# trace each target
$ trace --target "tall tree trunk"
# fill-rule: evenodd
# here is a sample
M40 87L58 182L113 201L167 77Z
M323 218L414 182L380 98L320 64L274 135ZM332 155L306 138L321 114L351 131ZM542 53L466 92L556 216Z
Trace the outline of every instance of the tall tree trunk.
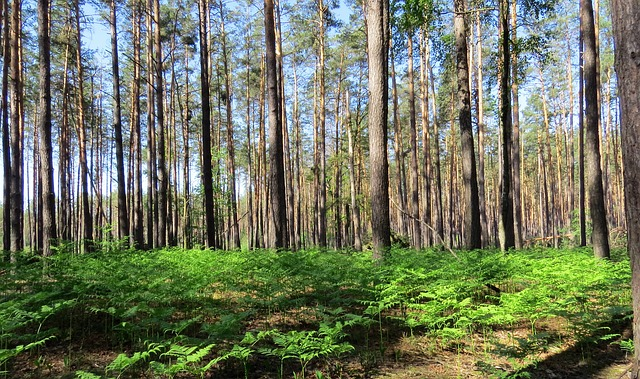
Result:
M11 177L10 133L9 124L9 113L10 109L9 100L9 78L11 66L11 57L12 45L10 42L10 28L9 7L8 0L1 0L0 3L2 7L2 38L5 42L2 44L4 61L2 73L2 92L1 96L2 128L3 172L5 180L3 182L3 245L3 259L9 259L8 253L10 250L11 207L7 206L11 201L11 180L7 180Z
M42 189L42 207L41 211L42 227L42 255L47 256L52 254L51 246L56 238L55 196L54 191L52 155L51 131L52 127L51 90L50 25L49 20L49 0L38 0L38 34L40 77L39 130L40 139L39 143L40 173Z
M514 241L516 250L522 248L523 243L522 236L522 217L520 171L521 158L520 153L519 95L518 60L518 52L514 48L511 52L511 87L513 108L512 109L512 116L513 138L511 150L512 165L513 201L514 231ZM517 42L517 24L516 1L511 2L511 24L512 40Z
M236 192L236 184L234 134L234 128L232 118L232 104L231 99L232 95L231 80L231 70L229 67L229 59L227 49L227 38L225 30L225 23L224 6L221 0L219 3L222 51L223 68L225 76L225 100L226 110L227 152L228 188L230 200L229 205L231 227L229 248L234 249L240 248L240 235L238 219Z
M113 88L114 104L113 112L116 152L116 159L118 201L118 239L122 239L129 235L129 222L126 199L125 176L121 111L120 83L119 70L118 42L117 31L116 0L110 0L111 47L112 53Z
M318 7L319 24L318 35L318 84L319 94L318 98L319 132L318 141L319 159L318 218L318 244L321 248L327 246L326 193L326 150L325 146L326 130L326 112L325 105L326 101L325 74L325 29L326 25L325 14L326 10L322 0L318 0Z
M456 44L456 51L458 116L461 138L464 197L464 243L466 248L471 249L481 248L481 237L479 203L477 177L471 114L469 80L469 71L467 51L467 31L465 19L466 8L465 0L455 0L454 4L455 8L454 25Z
M512 135L512 115L510 89L509 81L510 77L510 55L509 0L500 0L500 115L502 155L502 173L500 185L500 209L501 215L499 223L499 232L500 246L503 251L515 246L515 239L513 205L513 194L511 188L511 157Z
M247 224L247 239L248 249L251 250L255 247L254 236L255 232L254 219L254 203L253 199L254 189L253 182L254 184L253 175L254 169L252 157L253 153L253 141L251 125L252 104L251 95L251 60L250 25L248 27L246 46L246 90L246 100L247 152Z
M22 168L23 162L22 139L23 134L21 129L22 121L21 110L22 94L21 71L20 53L21 19L21 2L17 0L12 1L11 18L11 34L9 42L11 46L10 57L10 91L11 97L10 112L11 118L10 127L10 151L11 155L10 200L8 203L10 208L10 252L15 253L22 250L24 245L23 236L23 191ZM12 255L12 261L16 256Z
M595 256L599 258L609 258L609 249L608 230L602 180L602 172L600 164L600 153L598 124L600 109L597 90L597 55L592 3L591 0L581 0L581 8L580 17L584 43L584 59L585 101L586 105L585 112L585 148L588 153L586 157L588 180L589 205L593 229L592 234L592 242Z
M86 129L84 109L84 73L82 61L82 43L80 23L80 10L79 1L75 0L76 53L77 89L78 93L77 100L77 126L79 141L79 153L81 197L81 205L82 213L81 222L83 227L83 231L80 237L81 243L85 252L92 250L91 241L93 238L93 223L91 206L89 200L89 172L86 143L87 145Z
M422 172L423 179L422 184L422 190L423 194L422 201L422 213L425 226L422 232L423 240L423 246L431 246L432 227L431 206L431 179L431 139L429 127L429 87L427 67L427 62L430 58L429 54L427 30L423 29L419 34L420 40L420 78L421 100L422 144L423 151Z
M190 162L191 157L190 146L190 124L191 118L190 95L190 87L189 70L185 71L184 105L182 111L182 128L183 146L184 152L183 156L184 160L183 169L183 180L184 184L183 193L182 235L183 239L183 247L189 250L192 246L192 237L193 239L191 212L193 205L191 201ZM189 47L185 45L185 67L189 67Z
M147 130L148 136L147 145L147 181L148 185L147 196L148 200L147 213L147 243L150 248L158 248L158 235L158 174L156 157L157 153L156 144L156 124L155 113L154 62L153 51L154 47L153 24L152 16L153 14L153 0L147 0L145 13L146 17L146 35L147 91Z
M163 68L163 57L161 39L160 16L160 5L159 0L153 0L153 18L155 22L154 37L154 48L155 58L154 62L155 76L155 94L158 137L158 182L159 186L158 197L158 214L157 247L163 247L167 245L168 203L168 185L169 180L166 161L166 138L164 116L164 91Z
M395 65L395 56L392 49L391 54L391 68L390 75L391 75L392 89L393 119L394 131L394 147L396 163L396 177L397 199L398 204L397 213L397 232L401 235L408 235L408 229L405 221L407 212L407 199L405 167L404 159L402 127L400 120L399 99L396 76Z
M476 81L476 97L475 95L478 129L478 191L480 214L480 222L482 234L483 246L489 245L489 226L487 220L487 215L485 191L485 142L484 98L483 83L483 67L482 34L479 10L476 14Z
M631 378L640 378L640 232L640 191L640 149L640 99L637 92L640 87L640 72L638 68L640 61L640 12L637 2L633 0L612 0L611 4L613 32L615 45L615 63L620 98L622 143L624 167L624 181L626 220L627 224L628 251L631 260L633 309L634 313L633 326L634 356Z
M388 78L389 6L388 0L366 0L365 3L369 74L369 138L371 175L370 183L373 259L382 259L390 247L389 195L388 182L389 184L387 147L387 139L388 91L387 82Z
M141 87L141 48L140 37L141 21L140 2L136 1L132 6L133 72L131 96L132 103L131 116L131 128L133 132L132 145L133 154L132 155L134 176L133 181L133 208L131 224L131 234L134 240L134 245L140 248L145 247L144 232L143 199L142 198L142 148L141 115L140 97Z
M360 208L357 199L357 193L355 171L355 153L354 155L355 137L352 128L352 121L350 107L350 98L348 90L346 96L346 129L348 141L348 158L349 162L348 169L349 173L350 195L350 205L352 213L352 224L354 249L358 251L362 250ZM355 134L357 135L357 130Z
M569 139L567 151L569 153L568 172L568 196L569 224L573 218L575 207L575 150L573 134L574 136L574 103L573 80L573 74L571 52L572 51L571 44L571 39L567 37L567 84L569 95L569 123L568 127L569 131Z
M294 84L293 95L293 125L295 137L295 171L297 188L295 191L295 232L291 242L292 247L296 249L303 248L301 236L303 232L302 213L302 197L301 193L303 189L303 183L301 169L301 151L302 149L300 117L298 97L298 79L295 59L294 59L292 68Z
M433 152L435 159L434 165L435 169L435 192L436 202L435 200L436 208L436 226L435 228L441 242L444 243L444 211L442 195L442 177L441 170L440 147L440 139L439 122L437 112L434 111L433 128L434 143L435 151ZM429 60L427 60L427 66L430 80L431 88L432 107L435 111L437 109L436 105L435 78L433 74L433 68Z
M269 109L269 163L270 173L269 177L271 212L271 222L274 233L272 247L277 248L284 248L288 246L287 236L286 201L283 149L283 136L280 104L280 96L277 75L276 49L275 42L275 17L273 0L264 0L265 26L267 94Z
M410 121L410 152L411 194L412 233L413 246L419 250L422 246L422 240L420 220L419 186L418 159L418 154L416 122L415 96L413 63L413 34L408 35L408 59L407 78L409 82L408 93Z
M199 0L199 28L200 50L200 78L202 109L202 182L204 191L204 195L206 238L206 246L210 248L216 248L216 227L214 213L213 183L212 168L211 137L211 120L209 76L209 52L207 43L208 39L208 31L207 14L209 10L209 4L207 0Z
M585 168L584 133L585 112L584 103L585 99L584 86L584 38L582 29L581 27L579 41L579 124L579 217L580 233L579 246L586 246L586 201L585 178Z

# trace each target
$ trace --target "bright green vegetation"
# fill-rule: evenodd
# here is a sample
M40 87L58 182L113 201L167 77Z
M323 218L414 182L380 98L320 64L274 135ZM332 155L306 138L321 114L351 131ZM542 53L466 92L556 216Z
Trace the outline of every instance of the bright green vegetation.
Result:
M445 252L394 249L383 265L372 262L370 253L312 251L276 253L271 251L229 252L171 249L158 251L107 251L82 256L61 253L47 260L27 256L15 267L0 267L0 371L12 378L16 361L28 356L31 363L50 348L62 346L66 349L64 363L70 365L82 352L83 346L102 344L105 351L113 353L109 364L67 368L78 377L205 377L256 377L258 370L268 377L351 377L346 362L359 362L361 369L371 369L399 336L429 338L435 352L473 343L472 335L490 336L497 331L526 326L527 338L512 338L511 344L495 343L476 367L487 376L518 375L516 366L511 373L494 373L487 362L497 350L521 359L521 368L535 360L541 344L554 343L538 328L541 321L553 318L566 325L574 340L613 338L603 324L630 315L630 273L628 261L620 251L611 261L596 261L589 250L531 249L504 254L496 251L458 252L458 259Z

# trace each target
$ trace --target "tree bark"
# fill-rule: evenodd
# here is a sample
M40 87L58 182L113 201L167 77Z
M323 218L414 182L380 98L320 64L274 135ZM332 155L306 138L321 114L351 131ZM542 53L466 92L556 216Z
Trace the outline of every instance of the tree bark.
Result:
M93 229L93 223L91 206L89 200L89 173L86 143L87 145L84 105L84 73L82 61L82 43L80 23L80 10L79 1L75 0L75 7L76 47L77 92L78 90L77 109L77 127L79 140L81 201L82 215L81 220L83 232L80 237L84 252L92 251Z
M225 95L226 99L225 106L226 117L227 159L227 169L228 179L230 222L231 226L230 230L229 249L236 249L240 248L240 235L238 219L236 192L235 145L234 147L234 128L232 118L232 101L231 72L229 66L229 60L227 48L227 38L225 30L225 25L224 6L221 0L219 3L220 13L220 19L222 50L222 56L225 81Z
M484 102L483 79L482 30L481 31L480 12L476 12L476 50L476 67L477 71L476 78L476 106L478 129L478 191L480 214L480 222L483 242L483 246L487 246L489 242L489 230L487 218L487 214L485 194L485 145L484 141L485 137Z
M275 42L275 18L273 0L264 0L265 28L267 94L269 110L269 164L270 172L269 177L271 213L271 226L273 230L273 236L272 247L279 249L288 247L287 235L286 231L288 226L286 216L286 196L283 151L283 136L280 103L280 96L277 75L276 49Z
M420 218L419 183L417 134L416 125L415 93L414 86L413 55L413 34L408 35L408 59L407 78L409 82L408 93L410 124L410 160L411 186L411 204L412 226L412 245L419 250L422 246L422 240Z
M500 209L501 215L499 223L499 231L500 247L504 251L515 246L514 216L513 213L513 196L511 188L511 157L512 135L512 115L510 89L510 50L509 13L510 9L509 4L509 0L500 0L500 69L500 115L502 155L502 173L500 185Z
M423 162L422 174L423 178L422 185L422 190L423 194L422 201L422 217L425 227L422 232L423 240L423 246L431 246L432 227L431 190L431 139L429 127L429 87L427 67L427 61L429 60L428 39L427 31L424 28L420 33L420 66L421 110Z
M365 4L369 73L369 139L371 175L370 180L371 211L373 258L379 260L383 258L390 247L389 196L388 182L389 184L388 168L387 143L388 89L387 85L388 75L389 7L388 0L366 0Z
M348 158L349 162L348 169L349 173L350 195L350 202L352 214L352 224L354 249L357 251L361 251L362 249L360 217L360 208L357 199L357 192L355 172L355 137L352 128L352 123L350 105L350 98L348 90L346 96L346 129L348 141Z
M520 166L521 162L520 151L520 134L519 99L518 56L517 50L513 49L510 56L512 68L511 83L512 100L513 104L512 113L513 138L511 150L512 165L513 201L514 229L514 242L516 250L522 248L523 243L522 238L522 214L521 197ZM512 40L517 42L517 24L516 1L511 2L511 24Z
M467 249L481 249L481 241L480 218L477 176L471 115L469 79L469 71L467 49L467 31L465 19L466 7L465 0L455 0L454 28L456 44L456 53L458 118L461 136L464 199L464 244Z
M23 134L21 129L22 121L21 111L22 93L20 51L21 21L21 1L15 0L12 3L10 29L11 27L11 34L9 42L11 46L10 57L10 91L11 97L10 102L10 152L11 156L10 201L8 202L10 209L10 252L15 253L21 251L24 245L23 236L23 191L22 168L23 162L22 139ZM16 255L12 255L13 261Z
M118 47L116 1L110 0L111 45L112 55L113 88L114 104L113 113L116 150L116 159L118 203L118 239L122 239L129 235L129 222L126 199L125 176L122 127L119 64Z
M11 180L7 179L11 177L10 133L9 124L9 113L10 109L9 100L9 80L11 61L10 27L9 8L8 0L1 0L2 10L2 39L6 42L2 44L4 61L2 73L2 96L1 100L2 124L3 172L5 180L3 182L3 220L3 258L7 260L11 258L7 255L10 249L11 210L10 206L5 206L11 202Z
M50 47L51 43L49 21L49 0L38 0L38 34L40 77L39 132L40 139L39 143L40 173L42 189L42 208L41 212L42 224L42 255L47 256L52 254L51 246L56 238L55 198L53 177L51 132L52 126L51 91L51 66Z
M635 0L612 0L611 4L613 32L615 47L615 64L618 83L621 114L621 125L624 173L624 183L628 246L628 251L631 259L633 308L634 313L633 326L634 352L632 374L632 378L640 378L640 232L640 193L638 189L640 185L640 98L637 93L640 86L640 32L640 8Z
M202 109L202 180L204 195L206 238L206 246L210 248L216 248L216 227L214 213L213 184L212 169L211 138L211 120L210 99L209 76L209 52L207 43L208 37L207 13L209 8L207 0L199 0L199 28L200 50L200 77Z
M585 93L585 148L588 153L586 157L589 205L593 229L592 234L592 242L595 256L599 258L609 258L610 254L606 213L602 180L602 172L600 162L600 141L598 128L600 108L598 100L597 85L597 69L596 65L598 53L596 49L596 43L592 4L591 0L581 0L581 6L580 19L584 42L584 67Z
M157 121L156 127L158 132L158 183L159 187L158 194L158 227L156 239L158 247L165 247L167 243L168 207L168 184L169 180L166 161L166 137L164 115L164 90L163 67L163 56L161 39L160 16L160 5L159 0L153 0L153 18L155 23L154 36L154 50L155 56L154 60L155 82L156 119Z

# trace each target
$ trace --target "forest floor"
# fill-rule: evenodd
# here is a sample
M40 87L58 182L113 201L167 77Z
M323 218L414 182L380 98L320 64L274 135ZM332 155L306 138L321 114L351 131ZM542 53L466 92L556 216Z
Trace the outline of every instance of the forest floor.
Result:
M340 371L322 378L411 379L500 378L567 379L573 378L592 379L622 379L630 368L631 362L630 355L611 341L583 342L574 340L567 331L565 322L557 318L539 321L537 333L537 346L527 347L532 354L517 353L517 341L530 340L530 325L521 325L505 330L493 331L484 335L475 334L454 346L437 346L431 338L423 336L397 336L386 348L383 354L377 352L346 357L340 362ZM111 342L98 339L84 341L83 346L58 344L37 352L21 356L14 362L12 371L8 378L75 378L77 370L92 372L104 372L106 367L118 356L119 351L107 348ZM631 322L612 322L604 329L621 333L618 339L631 338ZM250 378L268 379L277 377L277 372L269 365L249 373ZM240 367L229 367L227 371L204 376L216 378L242 378ZM320 362L309 369L312 374L316 370L323 372L335 371L336 362L331 362L332 367ZM138 372L123 377L154 378L153 374ZM181 377L192 377L182 373Z
M43 275L39 263L24 264L22 274L0 269L0 378L229 378L271 379L276 378L343 379L562 378L622 379L630 365L631 326L629 308L628 264L621 251L611 263L591 259L589 251L540 249L505 256L497 252L458 253L458 259L443 253L396 252L386 269L370 264L367 255L320 252L281 254L266 252L253 255L239 252L216 255L199 252L110 253L103 256L67 257L46 267L61 269L56 275Z

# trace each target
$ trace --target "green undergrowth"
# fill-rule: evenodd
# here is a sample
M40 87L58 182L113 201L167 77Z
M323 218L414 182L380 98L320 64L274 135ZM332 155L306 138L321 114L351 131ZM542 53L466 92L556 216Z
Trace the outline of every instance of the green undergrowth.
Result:
M611 261L596 260L589 249L533 249L503 253L496 251L457 252L457 257L442 252L393 249L382 265L372 262L370 253L309 250L299 252L245 251L234 252L168 249L148 252L130 250L79 255L61 254L45 259L24 255L16 266L0 266L0 376L12 377L16 372L16 362L25 357L37 361L54 347L66 347L65 363L67 372L83 378L170 377L257 377L261 374L273 377L340 377L349 370L343 362L359 362L365 370L372 360L366 357L382 357L397 335L426 336L442 349L466 343L470 336L527 324L530 332L527 338L515 339L509 347L496 343L493 350L514 357L535 356L538 341L547 337L539 328L540 321L555 318L563 321L575 340L601 338L605 322L630 316L629 263L621 250ZM73 361L96 344L114 354L108 363L78 367Z

